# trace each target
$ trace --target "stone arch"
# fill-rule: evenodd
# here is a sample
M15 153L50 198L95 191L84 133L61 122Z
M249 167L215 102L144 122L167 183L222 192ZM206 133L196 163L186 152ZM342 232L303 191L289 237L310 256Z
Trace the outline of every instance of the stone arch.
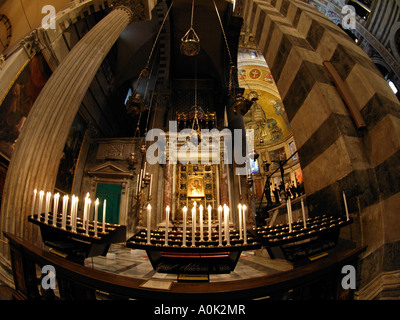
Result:
M368 245L367 250L363 257L366 272L361 281L365 284L382 272L384 264L389 263L391 270L400 270L400 265L385 252L399 243L400 237L394 230L400 223L395 207L400 205L399 184L391 175L398 171L400 150L400 104L374 64L362 50L338 27L327 18L307 4L298 0L248 0L243 10L244 25L255 36L255 40L271 70L286 109L298 150L308 198L309 211L313 216L324 213L344 214L342 191L346 192L350 213L354 220L349 233L344 236L360 245ZM355 103L356 111L361 114L366 125L358 129L349 110L325 65L326 61L332 63Z

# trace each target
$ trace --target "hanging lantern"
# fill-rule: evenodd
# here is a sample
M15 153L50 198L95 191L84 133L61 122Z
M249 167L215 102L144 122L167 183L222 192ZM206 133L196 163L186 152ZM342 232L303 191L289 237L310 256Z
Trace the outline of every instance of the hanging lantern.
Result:
M242 93L237 93L237 94L233 103L232 108L235 114L237 115L239 114L243 116L248 112L251 107L253 103L253 101L251 101L243 97Z
M200 53L200 40L195 31L193 27L194 4L194 0L192 2L192 4L191 25L189 29L186 33L181 39L181 43L180 47L181 53L187 56L194 56Z
M181 53L187 56L193 56L197 55L200 51L200 40L193 28L190 28L186 34L182 37L180 47Z

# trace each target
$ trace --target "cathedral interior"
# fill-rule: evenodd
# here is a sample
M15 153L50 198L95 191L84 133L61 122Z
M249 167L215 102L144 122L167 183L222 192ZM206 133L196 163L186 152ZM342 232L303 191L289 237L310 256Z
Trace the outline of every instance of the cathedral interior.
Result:
M20 1L0 0L0 287L8 289L12 299L111 299L114 295L148 299L220 298L397 300L400 296L400 231L400 185L399 181L400 157L400 4L398 0L92 0ZM57 286L51 295L42 293L37 275L44 264L55 266ZM356 276L348 287L340 287L342 266L353 265ZM113 285L106 286L108 274L115 275Z

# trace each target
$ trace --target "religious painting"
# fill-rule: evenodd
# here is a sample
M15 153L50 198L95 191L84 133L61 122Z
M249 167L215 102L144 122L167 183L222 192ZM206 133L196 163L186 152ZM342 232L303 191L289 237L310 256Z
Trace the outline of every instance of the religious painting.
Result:
M9 159L11 158L15 144L24 124L33 105L52 73L50 68L42 54L36 54L22 70L3 99L0 108L0 153L5 157Z
M275 161L275 162L279 161L283 161L286 160L286 155L284 147L277 149L269 152L271 161Z
M299 168L294 171L296 182L297 185L302 184L303 184L303 177L301 168Z
M296 151L296 147L294 141L293 141L289 143L289 148L292 156ZM293 161L297 161L298 159L298 158L297 154L293 156L292 159Z
M250 158L250 163L251 171L253 174L257 174L260 173L259 168L259 164L258 159L254 159L256 160Z
M261 71L257 69L252 69L249 74L251 79L256 79L260 78L261 74Z
M246 70L244 69L238 69L238 79L241 80L245 80L246 78Z
M76 166L78 162L79 157L82 144L84 140L85 135L87 128L87 123L83 117L78 113L77 114L72 125L65 145L62 158L60 162L59 169L56 182L56 188L66 193L67 194L71 193L72 188L74 179Z
M187 193L188 197L205 197L204 186L203 178L198 176L193 176L188 178L188 188Z

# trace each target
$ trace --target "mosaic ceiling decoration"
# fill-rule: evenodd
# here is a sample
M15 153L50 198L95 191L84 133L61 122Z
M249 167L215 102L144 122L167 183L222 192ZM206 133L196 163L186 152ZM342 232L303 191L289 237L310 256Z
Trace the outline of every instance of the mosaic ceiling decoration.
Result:
M276 144L289 137L291 133L289 122L283 105L278 93L274 80L268 67L256 65L245 65L238 68L238 76L240 87L246 88L244 96L249 99L256 97L257 99L249 111L244 117L244 121L246 129L254 129L255 141L257 144L261 141L265 144Z

